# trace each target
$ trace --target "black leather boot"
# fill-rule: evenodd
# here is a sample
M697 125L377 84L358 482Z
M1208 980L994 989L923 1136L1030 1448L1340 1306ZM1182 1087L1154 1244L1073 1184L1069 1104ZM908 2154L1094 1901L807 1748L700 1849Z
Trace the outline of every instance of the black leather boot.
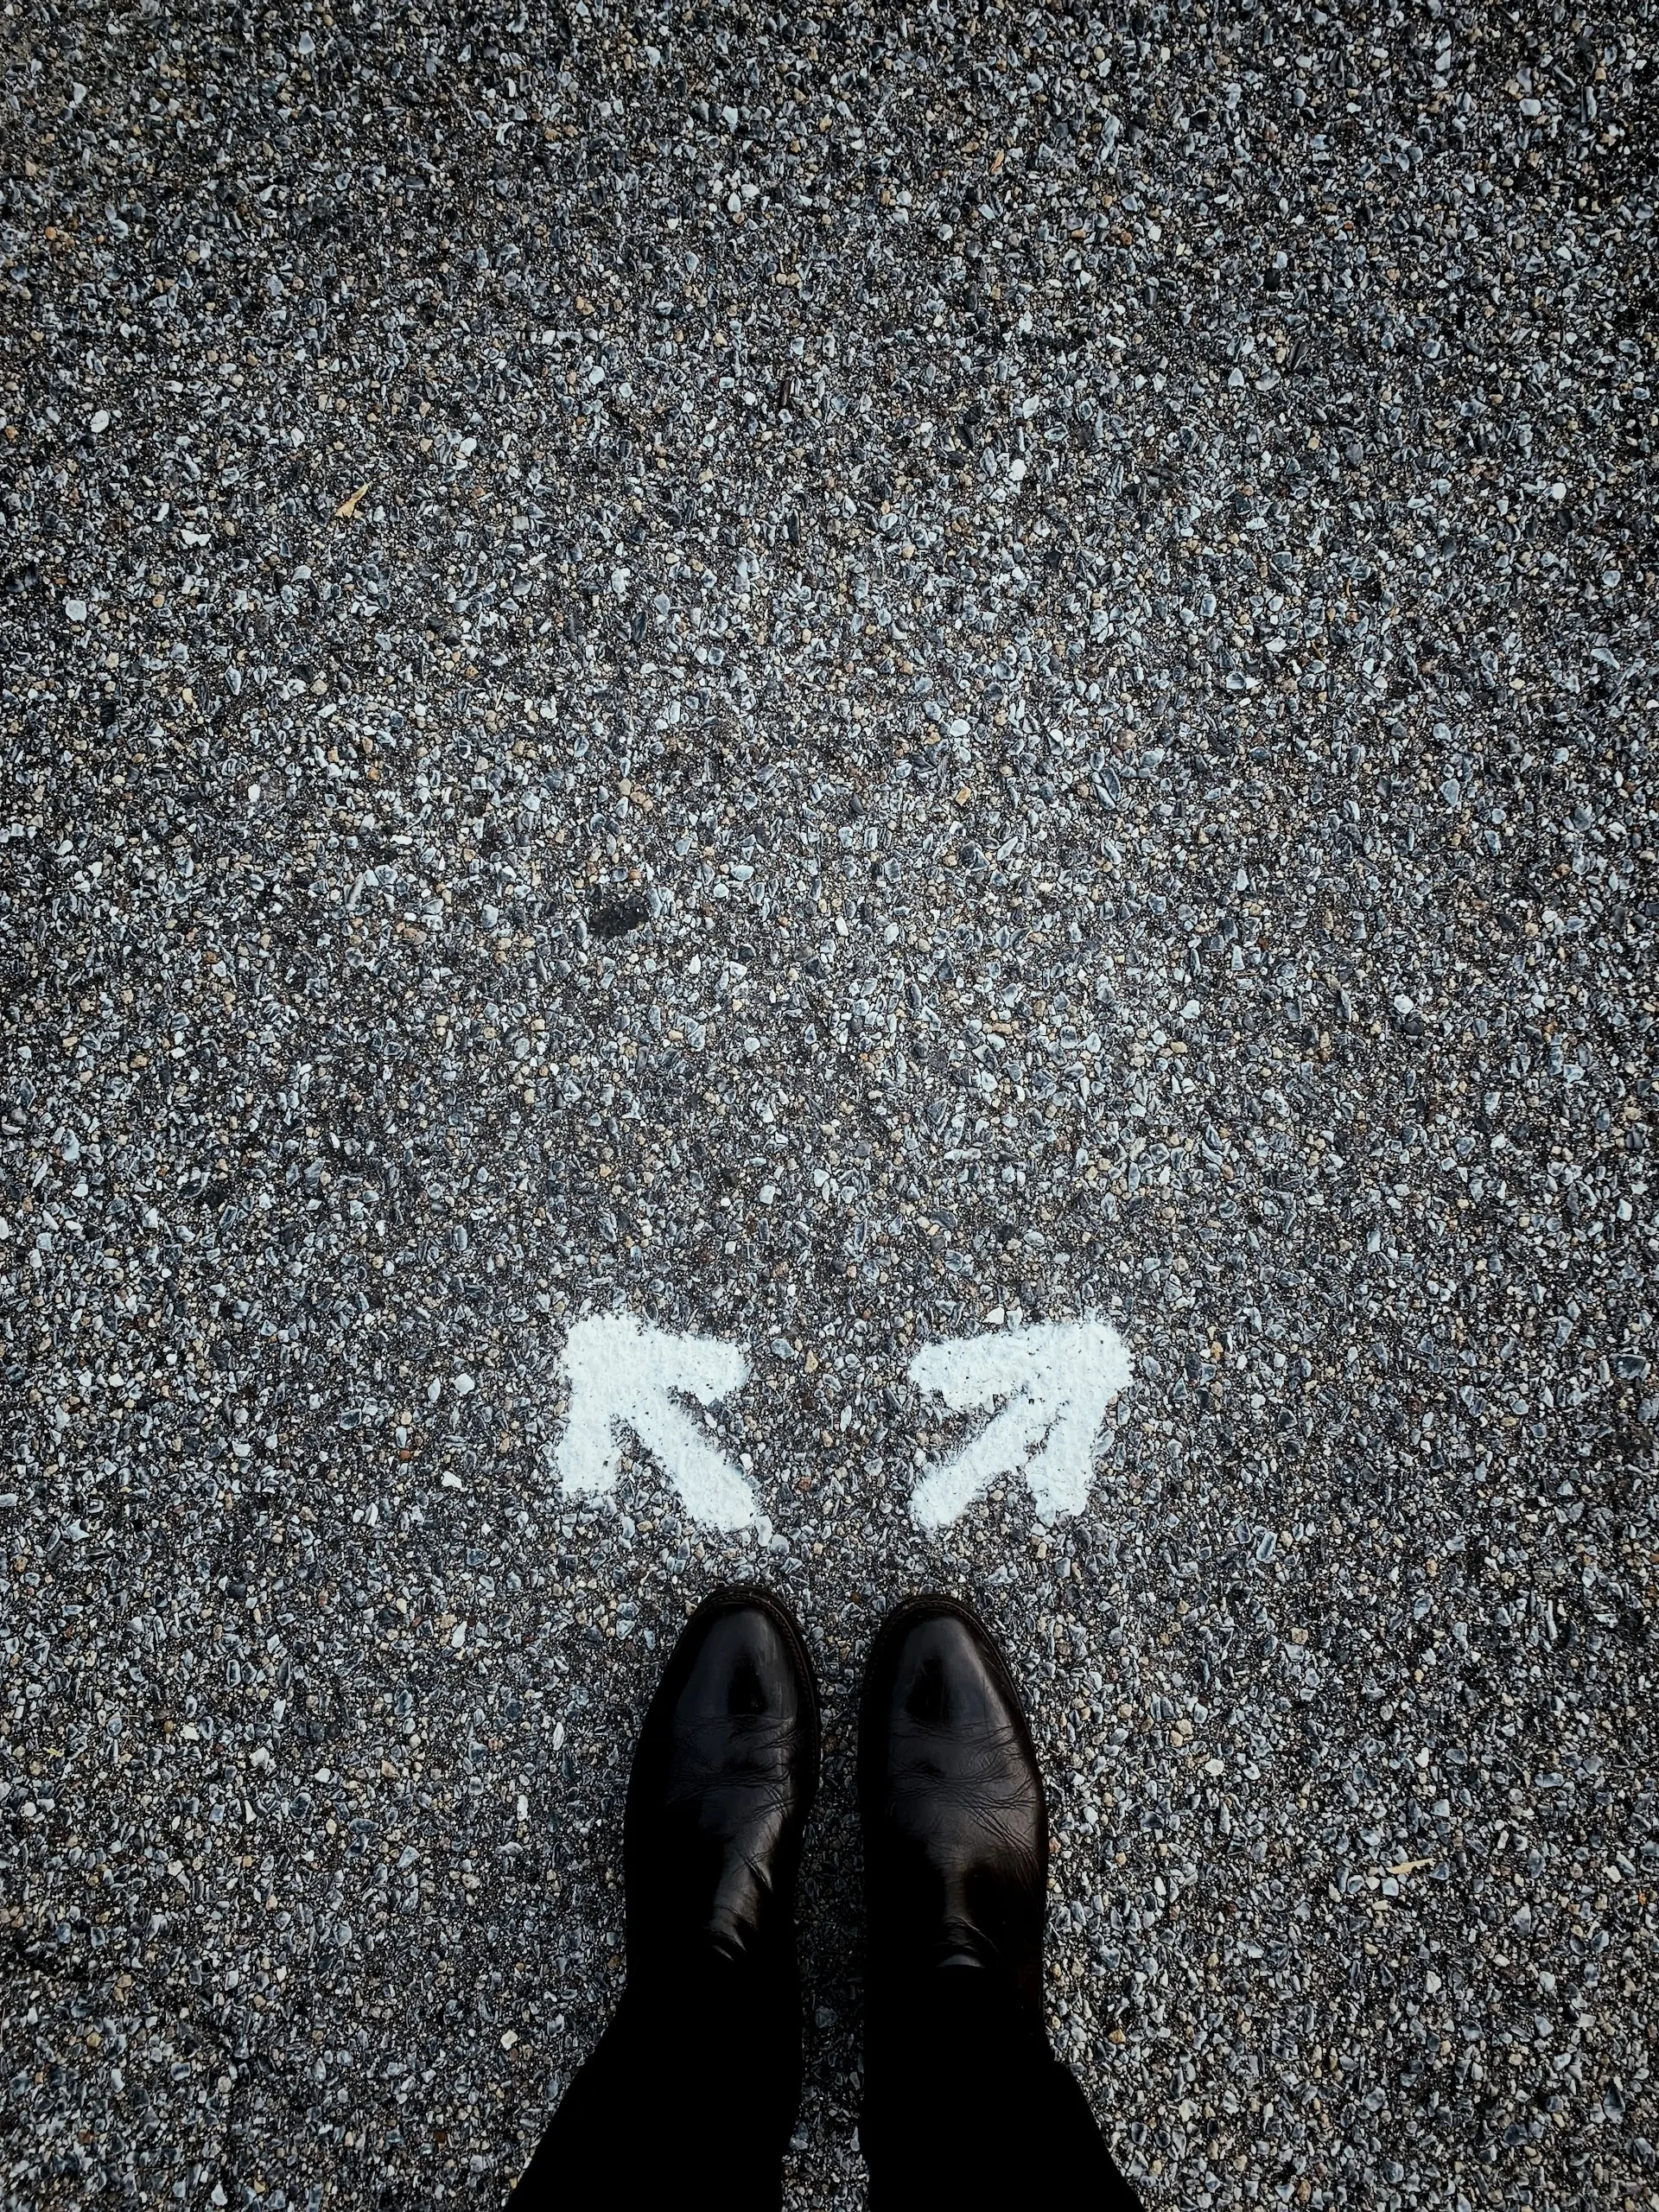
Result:
M867 1668L860 1738L859 1789L864 1838L869 1977L876 1986L949 1965L977 1967L1005 1986L1019 2011L1041 2032L1041 1951L1046 1900L1047 1831L1043 1786L1028 1728L1005 1662L987 1631L969 1608L944 1597L922 1597L902 1603L884 1624Z
M971 1610L946 1597L923 1597L901 1604L883 1625L867 1669L858 1757L868 1923L864 2094L859 2130L869 2171L871 2212L978 2212L1047 2201L1131 2209L1135 2202L1113 2165L1079 2086L1048 2050L1043 2012L1042 1953L1048 1869L1047 1826L1041 1777L1020 1700L1001 1654Z
M782 1604L756 1588L735 1585L718 1590L698 1608L677 1642L645 1719L632 1768L623 1833L629 1980L653 1980L711 1961L767 1974L793 1969L795 1890L804 1827L819 1783L820 1732L817 1693L798 1627Z
M782 2164L800 2101L802 2022L794 1929L795 1891L804 1826L817 1786L821 1738L816 1690L798 1629L787 1610L761 1590L722 1588L699 1606L675 1647L645 1716L632 1764L623 1831L628 1985L605 2037L571 2083L512 2199L514 2212L594 2206L617 2212L720 2207L720 2212L772 2212L781 2202Z

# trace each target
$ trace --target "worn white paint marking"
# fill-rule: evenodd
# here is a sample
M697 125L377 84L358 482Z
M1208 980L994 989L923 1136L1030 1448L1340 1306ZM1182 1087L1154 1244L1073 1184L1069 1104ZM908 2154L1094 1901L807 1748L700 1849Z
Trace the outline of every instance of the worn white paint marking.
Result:
M1128 1351L1116 1331L1104 1323L1087 1321L1038 1325L924 1346L911 1362L909 1379L920 1389L939 1394L956 1412L975 1411L1001 1403L1000 1409L953 1459L928 1470L912 1497L912 1516L922 1527L937 1528L955 1521L998 1476L1024 1474L1042 1520L1082 1512L1091 1484L1096 1440L1108 1407L1131 1380Z
M749 1524L755 1518L754 1495L741 1472L720 1452L675 1399L683 1395L707 1406L738 1390L748 1380L750 1363L740 1347L711 1338L677 1336L644 1326L627 1315L595 1315L576 1323L567 1339L563 1362L571 1384L571 1414L556 1460L567 1495L601 1495L611 1491L620 1471L620 1434L627 1431L660 1463L694 1520L725 1530Z

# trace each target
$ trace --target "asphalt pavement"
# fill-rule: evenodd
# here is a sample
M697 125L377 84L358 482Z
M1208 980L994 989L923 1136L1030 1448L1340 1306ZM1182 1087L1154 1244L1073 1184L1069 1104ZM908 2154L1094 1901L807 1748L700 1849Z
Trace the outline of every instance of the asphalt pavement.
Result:
M936 1585L980 1605L1027 1693L1053 1805L1051 2026L1149 2207L1656 2207L1655 1380L1655 59L1651 12L1288 5L871 9L87 5L14 0L5 12L0 237L0 2203L355 2209L499 2202L620 1987L620 1821L631 1734L677 1624L719 1579L761 1576L798 1606L825 1693L828 1771L805 1873L809 2073L789 2201L855 2207L859 2001L851 1739L861 1656L892 1599ZM1070 1490L929 1478L984 1424L927 1382L1071 1327L1129 1363ZM666 1402L726 1479L690 1489L626 1427L568 1493L570 1332L601 1315L723 1348L673 1354L734 1379Z

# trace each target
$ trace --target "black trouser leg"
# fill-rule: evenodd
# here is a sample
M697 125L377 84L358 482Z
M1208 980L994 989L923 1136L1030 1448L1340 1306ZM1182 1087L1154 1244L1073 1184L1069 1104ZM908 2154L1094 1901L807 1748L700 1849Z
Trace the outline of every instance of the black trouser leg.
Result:
M947 1966L873 1996L866 2042L866 2077L859 2134L870 2175L870 2212L1002 2212L1039 2203L1135 2212L1138 2201L1116 2170L1077 2082L989 1969Z
M795 1986L721 1961L658 1986L629 1986L598 2047L575 2076L510 2202L515 2212L779 2212L782 2162L799 2106L801 2018Z

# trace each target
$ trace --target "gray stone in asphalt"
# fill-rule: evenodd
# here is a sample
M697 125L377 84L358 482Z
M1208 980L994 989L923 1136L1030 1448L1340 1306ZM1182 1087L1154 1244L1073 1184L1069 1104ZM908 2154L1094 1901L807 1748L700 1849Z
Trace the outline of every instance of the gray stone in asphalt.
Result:
M721 1576L761 1574L798 1605L827 1694L829 1777L807 1866L808 2068L793 2201L856 2204L857 1849L848 1784L857 1670L885 1605L931 1583L982 1606L1026 1687L1054 1802L1052 2027L1150 2205L1646 2206L1654 2201L1654 656L1652 25L1299 9L771 13L413 10L95 10L73 0L9 22L0 378L6 627L0 722L0 1281L3 2202L312 2207L499 2202L620 1986L619 1825L631 1731L685 1610ZM1042 1526L1017 1480L925 1533L909 1494L972 1426L906 1380L926 1344L1085 1317L1116 1328L1135 1360L1084 1513ZM567 1501L555 1473L569 1328L608 1311L738 1344L754 1370L707 1429L762 1509L747 1532L704 1530L637 1452L608 1499Z

